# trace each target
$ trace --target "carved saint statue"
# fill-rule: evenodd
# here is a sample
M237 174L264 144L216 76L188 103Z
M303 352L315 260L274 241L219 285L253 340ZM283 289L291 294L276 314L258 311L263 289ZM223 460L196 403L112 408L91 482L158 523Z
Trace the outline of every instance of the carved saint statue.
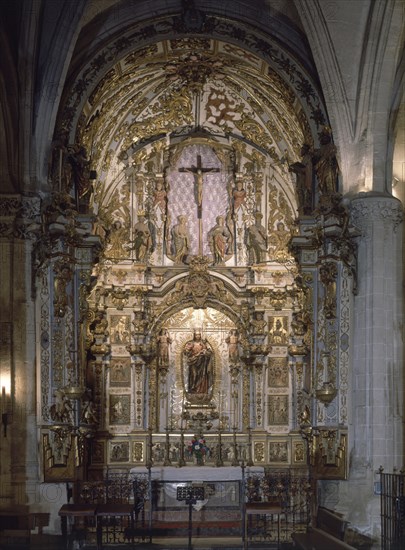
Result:
M261 222L262 214L259 212L255 212L255 224L251 225L247 230L247 245L251 255L252 261L256 263L260 263L265 261L266 257L267 247L267 237L266 230Z
M135 261L144 261L151 249L152 243L151 233L143 215L140 215L137 222L134 226L134 238L132 247L135 252Z
M209 244L213 257L213 261L214 265L224 263L226 254L229 253L229 249L231 245L232 236L230 232L225 224L225 220L223 216L218 216L216 219L216 225L209 230L208 236L208 240Z
M166 328L162 328L159 333L157 340L157 358L159 367L167 367L169 363L169 348L172 340L167 329Z
M319 135L320 144L320 148L315 151L314 154L315 169L318 181L319 192L324 195L334 194L337 190L338 172L338 166L336 154L338 150L332 141L331 129L328 127L323 127L323 128Z
M231 329L225 341L228 345L228 349L229 359L230 363L236 365L239 361L239 333L237 329Z
M193 340L188 341L185 345L184 350L184 354L186 361L188 373L188 394L207 395L211 389L213 381L213 352L207 341L202 338L201 332L196 330L194 333Z
M127 230L120 220L115 220L113 225L108 235L108 241L107 250L105 254L108 259L118 260L126 258L129 255L125 248L127 241L128 234Z
M163 182L159 180L156 183L156 184L153 196L153 208L156 209L160 209L162 213L165 213L166 209L167 199L167 193L165 189L164 190Z
M236 188L232 190L234 191L232 192L233 204L233 212L236 213L239 208L245 203L246 195L246 191L243 187L243 182L239 179L236 184Z
M187 217L181 214L178 218L178 223L174 225L171 232L172 240L172 254L173 254L175 263L184 263L185 260L190 251L190 237L188 228L187 223Z

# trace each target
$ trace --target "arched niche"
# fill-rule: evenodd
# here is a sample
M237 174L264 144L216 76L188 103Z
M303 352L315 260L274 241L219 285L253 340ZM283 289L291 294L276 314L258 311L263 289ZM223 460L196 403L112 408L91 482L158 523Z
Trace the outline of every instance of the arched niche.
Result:
M236 322L217 307L196 308L188 306L175 311L161 323L157 335L157 357L156 364L158 385L154 388L159 405L158 419L159 429L163 431L167 427L171 430L200 428L206 431L220 428L225 431L231 431L235 423L239 424L242 417L242 399L235 400L233 373L232 368L241 368L242 344L242 334L239 339L238 354L233 351L233 358L230 351L235 349L234 340L230 341L230 336L236 332L239 334ZM204 369L208 370L209 384L205 391L195 391L190 386L190 380L193 375L189 369ZM167 364L163 365L159 360L161 350L159 338L164 338L164 344L169 346ZM193 348L198 337L200 349L194 352ZM196 354L205 349L209 352L201 352L199 359ZM237 385L242 390L242 380ZM201 425L196 423L197 416ZM190 364L190 357L195 361Z

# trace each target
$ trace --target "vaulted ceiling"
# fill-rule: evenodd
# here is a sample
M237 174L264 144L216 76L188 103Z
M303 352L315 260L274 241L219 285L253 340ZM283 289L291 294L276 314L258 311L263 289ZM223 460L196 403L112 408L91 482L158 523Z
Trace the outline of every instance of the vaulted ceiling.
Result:
M262 19L273 24L274 31L270 36L258 30L259 22L237 21L230 5L225 3L222 10L214 7L209 15L194 8L192 2L185 2L180 10L178 3L173 3L173 13L166 9L159 13L159 3L153 20L142 14L142 1L138 6L136 22L133 12L128 12L127 25L117 30L112 23L114 12L120 4L125 11L128 5L105 2L106 11L92 17L91 11L84 14L84 20L89 22L82 28L70 66L55 134L68 133L70 142L76 141L84 144L91 157L92 167L98 174L95 192L98 204L107 204L118 182L124 182L123 172L131 164L138 165L139 152L146 144L166 138L166 149L173 139L201 130L209 135L249 144L265 157L264 163L280 166L287 156L291 161L300 159L300 148L304 142L313 144L322 125L328 122L315 69L305 37L298 24L299 18L291 2L279 2L277 11L267 2ZM251 13L256 16L261 3L251 4ZM246 7L242 19L249 19Z

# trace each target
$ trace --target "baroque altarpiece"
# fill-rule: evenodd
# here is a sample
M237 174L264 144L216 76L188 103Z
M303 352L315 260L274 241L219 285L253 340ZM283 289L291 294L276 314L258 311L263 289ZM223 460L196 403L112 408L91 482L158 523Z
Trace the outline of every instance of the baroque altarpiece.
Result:
M197 463L191 440L204 439L204 464L213 466L252 465L293 468L312 464L319 479L342 479L346 477L351 299L355 286L355 233L338 189L338 170L331 131L317 105L312 118L296 108L293 94L281 77L256 56L219 41L179 39L163 42L122 58L121 73L138 70L140 90L147 87L148 56L165 56L164 81L131 105L132 114L105 148L103 108L114 99L108 90L122 79L117 68L108 72L95 89L74 130L67 120L74 108L68 103L62 114L48 168L53 195L41 218L45 236L36 249L37 306L39 311L41 344L38 357L41 403L44 480L55 481L101 477L106 468L160 465L192 465ZM232 72L258 77L251 89L241 90ZM266 100L266 87L272 87L276 101ZM312 94L308 94L306 108L309 114Z

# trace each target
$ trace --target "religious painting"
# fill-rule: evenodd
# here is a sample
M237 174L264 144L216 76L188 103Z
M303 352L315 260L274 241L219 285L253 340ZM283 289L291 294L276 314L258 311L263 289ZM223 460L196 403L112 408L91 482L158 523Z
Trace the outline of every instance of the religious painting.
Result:
M120 442L110 442L110 462L129 462L129 441L122 441Z
M111 315L110 320L110 338L111 344L125 344L125 345L130 343L130 329L131 331L130 322L130 315Z
M110 394L110 404L109 411L110 425L126 425L130 424L130 395L126 394Z
M105 445L104 441L92 441L91 450L91 462L93 465L104 464L105 460Z
M153 462L156 463L163 463L165 459L165 443L162 441L158 441L152 445L152 454Z
M200 330L196 329L193 334L193 338L185 343L182 354L183 380L187 398L191 404L202 404L210 402L212 397L214 378L214 368L215 358L213 349L208 340L204 338Z
M269 358L268 363L268 387L271 388L288 387L289 383L288 358L286 357L275 357L273 358Z
M111 359L110 366L110 387L129 387L131 382L131 361L130 357L115 357Z
M289 418L288 403L289 405L288 395L269 395L268 398L268 425L288 425Z
M289 444L288 440L280 440L276 441L270 441L269 446L269 463L285 464L289 464Z
M270 316L268 321L269 331L269 343L273 345L287 345L289 336L288 331L288 317L284 316Z
M305 443L302 441L293 441L292 446L292 460L293 464L303 464L306 462L305 459Z

